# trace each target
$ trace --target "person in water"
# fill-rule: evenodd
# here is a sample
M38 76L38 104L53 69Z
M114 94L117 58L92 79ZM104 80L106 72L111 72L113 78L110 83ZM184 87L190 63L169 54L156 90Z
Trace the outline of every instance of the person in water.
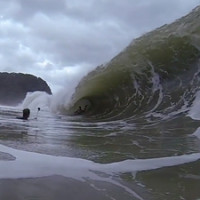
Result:
M23 116L21 117L17 117L17 119L19 119L28 120L28 119L30 115L30 109L26 108L24 109L23 110Z
M78 115L82 114L86 112L88 104L87 106L86 104L83 110L81 106L79 106L79 107L75 112L75 114L79 114Z

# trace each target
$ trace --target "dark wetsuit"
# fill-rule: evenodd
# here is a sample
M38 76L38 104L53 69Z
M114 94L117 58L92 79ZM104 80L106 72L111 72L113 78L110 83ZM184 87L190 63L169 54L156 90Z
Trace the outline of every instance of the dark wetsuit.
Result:
M80 105L79 108L79 109L75 111L75 114L79 115L85 113L87 109L87 104L83 110Z
M17 119L19 119L28 120L28 119L30 115L30 109L27 108L23 110L23 116L21 117L17 117Z

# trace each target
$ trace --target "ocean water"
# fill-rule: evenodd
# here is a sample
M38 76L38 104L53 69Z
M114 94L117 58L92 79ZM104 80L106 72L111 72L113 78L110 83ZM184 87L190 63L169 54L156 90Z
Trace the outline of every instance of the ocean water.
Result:
M200 89L200 37L199 33L200 13L200 8L196 7L190 14L171 24L162 27L135 40L121 53L105 65L99 67L85 77L73 88L66 86L64 90L52 96L40 92L28 93L22 104L15 107L0 106L0 199L52 199L70 199L133 200L195 200L200 199L199 187L200 183ZM28 107L31 111L30 120L20 120L15 117L22 115L22 109ZM76 113L80 106L82 110L87 106L82 113ZM13 197L10 192L9 187L14 190ZM42 109L38 112L38 107Z
M0 107L1 116L0 121L1 130L0 139L1 143L0 148L1 155L0 168L0 180L6 179L13 180L48 177L56 175L77 180L101 192L101 199L196 199L200 196L198 186L200 182L199 162L200 156L199 150L200 142L200 137L199 122L186 115L178 114L176 117L161 121L147 122L142 119L135 119L135 123L129 121L129 119L104 122L94 121L88 122L84 116L70 116L54 114L47 110L41 109L37 114L37 109L32 111L29 121L16 119L16 117L21 115L21 109L17 107ZM198 105L194 104L193 110L187 115L200 116L197 112ZM84 192L88 193L88 198L94 198L92 193L87 188ZM38 199L41 199L45 190L38 193ZM3 195L4 199L9 197L8 193ZM64 181L58 184L65 184ZM21 195L20 191L17 195Z
M43 109L38 113L33 111L28 121L15 119L22 114L20 108L1 107L0 111L1 115L0 122L1 130L0 139L1 143L0 148L0 180L8 179L13 180L48 177L55 176L55 175L77 180L83 184L88 185L101 193L103 199L198 199L200 195L198 187L200 183L199 161L200 157L199 149L200 143L200 137L199 122L186 116L174 118L175 119L157 123L145 123L141 120L135 124L120 120L116 121L102 122L88 122L81 116L73 117L69 117L62 115L57 115ZM94 198L92 193L87 189L83 191L88 194L88 198ZM39 193L37 199L42 199L44 191ZM8 193L3 195L4 199L9 197ZM64 180L60 185L65 185ZM21 196L21 191L17 195ZM22 196L21 200L27 196ZM24 189L28 188L27 184Z

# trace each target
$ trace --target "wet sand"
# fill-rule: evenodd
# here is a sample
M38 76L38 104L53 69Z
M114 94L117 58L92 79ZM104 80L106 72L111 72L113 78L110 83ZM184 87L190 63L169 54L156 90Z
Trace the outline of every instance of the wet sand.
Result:
M0 199L3 200L67 200L65 199L74 200L94 200L92 199L99 200L120 200L124 199L128 200L132 200L135 198L126 192L121 188L110 183L100 182L95 182L95 187L91 182L83 182L60 176L53 176L49 177L38 178L18 179L0 179Z

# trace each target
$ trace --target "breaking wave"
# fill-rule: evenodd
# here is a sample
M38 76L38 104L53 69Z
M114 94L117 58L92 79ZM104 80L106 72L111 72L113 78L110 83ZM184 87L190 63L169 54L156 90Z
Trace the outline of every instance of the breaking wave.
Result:
M200 7L197 7L188 15L178 20L171 24L159 28L135 40L122 52L114 58L106 65L100 66L83 78L76 88L73 94L66 89L54 97L45 97L43 93L40 97L35 94L36 99L40 98L44 102L55 112L60 112L68 115L72 115L81 107L84 111L80 113L88 118L101 120L130 119L143 117L154 119L160 118L164 119L178 115L182 113L188 113L194 106L193 102L198 95L200 80L200 33L199 29L200 15ZM33 105L35 100L39 104L35 99L31 102ZM27 98L24 103L27 102Z

